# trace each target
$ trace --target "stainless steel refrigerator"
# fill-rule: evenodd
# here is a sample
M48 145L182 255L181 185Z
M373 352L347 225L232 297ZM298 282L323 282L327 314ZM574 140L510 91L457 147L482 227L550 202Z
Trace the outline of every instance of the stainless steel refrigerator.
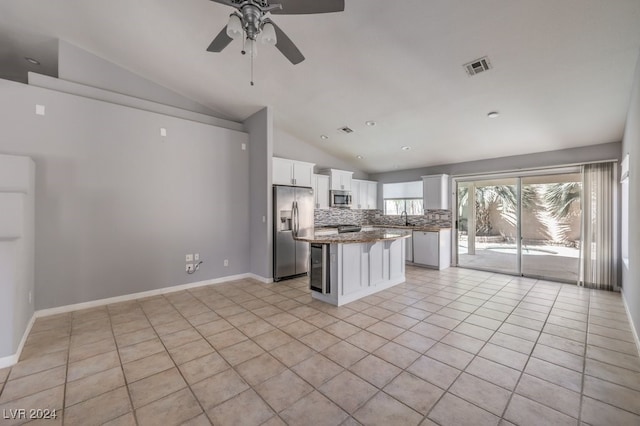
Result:
M306 242L300 242L293 239L293 235L312 235L314 231L314 199L312 187L297 187L273 185L274 231L274 280L278 281L282 279L308 273L309 268L310 244Z

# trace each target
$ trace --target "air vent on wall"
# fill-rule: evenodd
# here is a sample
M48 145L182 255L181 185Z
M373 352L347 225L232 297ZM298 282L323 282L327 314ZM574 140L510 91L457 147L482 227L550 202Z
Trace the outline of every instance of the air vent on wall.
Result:
M487 71L491 68L491 64L487 56L480 58L463 65L468 75L471 76Z
M355 132L352 129L347 126L344 126L339 129L338 130L346 134L349 134Z

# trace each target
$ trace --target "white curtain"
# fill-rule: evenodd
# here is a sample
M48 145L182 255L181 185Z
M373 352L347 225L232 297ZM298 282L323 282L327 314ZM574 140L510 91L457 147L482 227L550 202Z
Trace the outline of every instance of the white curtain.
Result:
M584 165L582 170L583 182L583 194L581 198L582 208L582 238L580 254L580 274L578 284L584 287L607 290L617 290L616 256L614 232L615 175L616 163L610 162Z

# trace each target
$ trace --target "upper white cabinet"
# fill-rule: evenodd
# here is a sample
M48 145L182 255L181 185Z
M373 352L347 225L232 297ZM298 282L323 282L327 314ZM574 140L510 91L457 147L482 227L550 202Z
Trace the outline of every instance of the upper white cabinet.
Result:
M449 175L441 174L442 175L422 176L423 182L423 192L424 208L425 210L434 209L441 209L446 210L450 208L449 183Z
M377 182L352 179L352 194L353 200L352 209L377 209Z
M314 174L313 177L313 185L315 204L315 209L329 209L329 176L324 175Z
M310 163L287 159L273 157L272 183L275 185L287 185L308 187L312 187L313 183L313 172L314 164Z
M326 169L321 171L322 174L327 174L330 178L330 190L339 190L352 191L352 178L353 172L346 171L334 169Z

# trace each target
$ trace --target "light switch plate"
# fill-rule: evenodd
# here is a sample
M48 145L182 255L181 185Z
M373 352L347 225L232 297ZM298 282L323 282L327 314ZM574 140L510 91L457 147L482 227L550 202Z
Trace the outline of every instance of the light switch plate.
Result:
M185 258L186 262L192 262L193 260L193 254L187 254Z
M167 132L166 128L160 128L160 134L162 137L166 137L167 136Z
M45 107L44 105L36 104L35 109L36 116L37 115L45 116Z
M195 253L197 254L194 254L194 261L198 261L200 260L200 256L199 253Z

